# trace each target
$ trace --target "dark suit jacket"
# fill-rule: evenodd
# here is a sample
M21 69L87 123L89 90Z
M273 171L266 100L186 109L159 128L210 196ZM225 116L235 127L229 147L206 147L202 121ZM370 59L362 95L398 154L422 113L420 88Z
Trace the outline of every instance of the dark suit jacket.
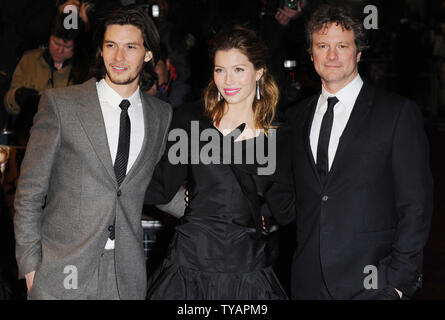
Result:
M310 146L309 137L313 117L319 95L315 95L289 110L287 120L293 127L293 172L296 191L297 233L298 246L294 256L292 268L292 298L313 299L321 289L316 270L320 270L330 295L336 299L371 298L384 288L395 287L410 297L421 284L422 272L422 251L428 237L432 211L432 178L429 167L428 145L424 131L422 118L417 105L411 101L372 87L365 82L358 97L346 127L341 137L334 161L324 186L320 182ZM366 266L376 266L378 273L378 289L365 290L364 282L370 274Z

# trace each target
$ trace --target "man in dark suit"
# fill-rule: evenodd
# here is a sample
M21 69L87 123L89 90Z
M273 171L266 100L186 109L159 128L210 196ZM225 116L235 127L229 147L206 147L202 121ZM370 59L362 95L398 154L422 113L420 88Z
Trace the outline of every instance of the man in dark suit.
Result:
M169 105L144 93L155 81L154 67L159 55L159 35L153 22L145 12L136 8L125 7L106 16L101 34L101 44L97 51L97 78L76 86L48 90L42 96L22 166L15 201L16 214L14 220L16 243L16 253L20 276L26 278L29 299L145 299L147 286L141 220L144 196L155 166L163 154L172 113Z
M311 59L322 83L321 93L309 98L290 110L287 118L293 129L292 157L296 192L297 227L297 248L293 258L291 289L293 299L397 299L411 297L422 282L422 251L428 237L432 211L432 178L429 167L427 140L424 131L422 117L416 104L399 96L374 88L360 78L357 65L366 46L363 27L345 8L325 5L316 10L308 22L307 32Z

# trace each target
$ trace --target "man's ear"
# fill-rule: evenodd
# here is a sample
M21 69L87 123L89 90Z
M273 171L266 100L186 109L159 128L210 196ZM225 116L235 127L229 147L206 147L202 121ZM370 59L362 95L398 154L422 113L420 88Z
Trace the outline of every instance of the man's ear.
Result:
M356 60L357 63L361 61L360 60L362 52L360 52L362 51L358 52Z
M152 51L148 51L148 49L145 54L144 61L144 62L148 62L153 58L153 54Z
M170 69L171 62L169 58L167 58L165 62L166 68L169 69Z

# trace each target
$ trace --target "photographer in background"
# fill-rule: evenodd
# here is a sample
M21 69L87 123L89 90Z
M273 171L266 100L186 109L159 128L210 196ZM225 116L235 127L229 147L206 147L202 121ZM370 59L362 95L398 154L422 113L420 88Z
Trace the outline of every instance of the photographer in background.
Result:
M306 68L312 70L312 66L307 67L303 64L307 59L307 54L303 48L305 48L304 26L304 22L307 16L324 1L322 0L271 0L262 2L261 15L261 34L269 50L269 69L274 76L280 89L280 99L277 109L277 116L279 119L283 111L288 106L298 101L301 97L306 88L295 85L302 76L310 73L306 72ZM292 72L289 71L290 67L285 65L286 60L294 63ZM311 83L311 81L305 81L305 83Z
M92 14L91 13L92 8L93 10L94 4L88 1L76 0L70 0L66 1L58 1L57 6L60 13L63 14L65 10L69 10L68 6L75 6L78 13L79 18L81 18L85 25L85 29L88 29L89 25L89 21L88 14Z
M84 25L84 27L77 40L76 51L76 60L83 62L77 66L73 75L75 79L75 83L81 83L86 81L92 76L90 73L90 67L94 64L95 60L94 52L97 45L95 42L94 35L97 28L102 18L107 14L123 5L122 1L116 0L58 0L56 4L59 13L64 15L64 10L66 10L68 14L72 15L73 6L74 6L78 16L78 22Z
M19 288L20 284L17 278L17 267L14 252L14 240L13 225L11 217L9 213L10 212L4 191L2 181L3 181L2 176L4 174L9 155L9 151L4 146L0 146L0 256L2 257L0 260L0 300L21 298L20 295L21 290Z
M65 87L73 83L73 58L75 50L75 42L79 33L79 29L65 29L63 23L65 15L58 15L53 21L47 48L40 48L29 51L24 54L14 71L10 87L5 96L4 101L6 112L15 117L13 124L14 128L17 132L18 140L15 144L26 144L33 117L37 110L37 106L41 95L43 91L49 88Z
M65 8L70 5L76 7L79 16L85 24L85 30L88 31L96 25L98 24L98 20L103 17L108 13L121 6L122 6L121 1L117 0L57 0L57 6L60 13L64 13Z
M148 92L152 96L154 96L170 104L173 108L177 108L185 103L190 101L190 97L191 87L184 81L179 78L174 65L171 62L168 55L168 50L165 45L161 44L161 55L155 67L155 71L158 76L158 80Z
M159 31L161 42L167 49L169 54L169 58L175 67L179 79L186 81L190 78L191 74L190 59L190 50L194 47L196 40L193 35L189 31L190 17L184 14L188 5L187 2L172 1L166 0L137 0L136 4L144 8L153 19Z
M285 0L282 8L278 8L278 9L275 15L275 19L279 22L279 24L283 26L287 26L290 22L290 21L295 19L301 15L304 7L307 5L308 0Z

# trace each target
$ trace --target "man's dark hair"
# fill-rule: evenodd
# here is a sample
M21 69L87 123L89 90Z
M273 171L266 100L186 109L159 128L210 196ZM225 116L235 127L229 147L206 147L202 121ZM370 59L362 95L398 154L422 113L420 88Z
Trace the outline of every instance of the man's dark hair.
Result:
M106 72L103 59L101 55L102 48L105 32L110 25L132 25L138 28L141 32L145 49L151 51L153 56L149 62L145 62L142 69L139 80L139 85L141 90L145 91L151 88L155 82L157 78L154 68L160 56L160 39L158 31L153 21L144 10L134 5L121 7L105 16L95 35L95 43L97 46L95 64L92 71L93 75L98 79L103 78Z
M362 51L368 48L365 31L362 23L352 12L352 10L346 7L342 6L327 4L323 4L316 10L313 13L306 24L306 36L309 54L312 55L313 33L321 30L327 27L328 25L333 23L340 26L346 30L352 30L354 34L354 38L357 49L357 54Z
M53 20L51 25L50 32L50 37L51 35L66 41L74 40L72 41L75 42L78 37L83 30L84 24L83 26L83 21L79 18L78 28L65 28L64 23L65 20L68 16L68 14L57 14Z

